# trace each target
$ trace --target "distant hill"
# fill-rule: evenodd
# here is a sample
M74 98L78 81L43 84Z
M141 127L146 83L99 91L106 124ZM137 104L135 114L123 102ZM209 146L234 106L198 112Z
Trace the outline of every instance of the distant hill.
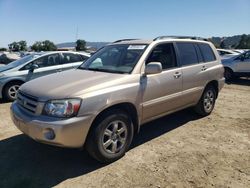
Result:
M220 37L211 37L210 39L215 45L215 46L219 48L220 46L221 41L224 40L225 48L234 48L239 44L242 35L234 35L236 36ZM86 46L89 47L96 49L98 49L106 45L111 42L87 42ZM76 43L74 42L64 42L66 43L61 43L56 45L58 49L59 48L71 48L76 46ZM246 35L250 37L250 34Z
M110 42L86 42L86 46L89 47L93 48L98 49L108 44ZM76 45L76 43L74 42L67 42L63 43L60 43L56 45L58 49L59 48L68 48L75 47Z
M239 43L241 39L241 36L243 35L234 35L236 36L224 37L211 37L211 41L215 44L216 47L219 47L222 40L224 39L225 48L235 48ZM246 35L250 37L250 34Z

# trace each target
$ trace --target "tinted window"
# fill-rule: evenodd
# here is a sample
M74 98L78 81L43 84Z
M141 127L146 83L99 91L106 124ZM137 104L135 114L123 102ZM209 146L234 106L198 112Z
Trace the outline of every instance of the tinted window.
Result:
M208 44L198 44L199 47L201 51L203 56L204 62L208 62L216 60L215 57L215 56L211 48Z
M63 59L62 57L63 61L62 61L64 64L67 63L79 62L83 61L80 55L76 54L68 53L63 53Z
M37 59L28 64L24 66L21 70L29 70L33 63L34 64L38 65L39 68L58 65L60 64L60 61L59 54L50 54L52 55L47 55Z
M178 50L180 55L180 59L182 66L194 64L197 64L198 62L197 54L196 53L195 46L191 43L177 43Z
M174 49L173 44L169 43L167 44L161 44L154 48L149 57L146 63L146 64L152 62L161 62L163 70L166 69L167 69L178 66L177 65L176 62L176 58Z
M204 62L203 59L203 55L202 57L201 51L198 45L199 44L195 44L195 47L198 59L198 62Z

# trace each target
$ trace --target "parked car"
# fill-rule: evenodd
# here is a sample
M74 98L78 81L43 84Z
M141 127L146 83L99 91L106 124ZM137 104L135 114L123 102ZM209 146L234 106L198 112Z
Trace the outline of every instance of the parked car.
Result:
M178 37L159 37L153 40L120 40L106 46L98 51L83 64L76 69L36 79L21 86L17 99L11 106L11 115L14 123L23 133L40 142L56 146L78 148L85 147L91 156L101 162L111 162L122 157L129 148L133 138L143 124L152 120L188 107L194 107L195 111L202 116L209 115L213 110L217 96L224 84L223 69L218 53L212 43L194 38Z
M243 53L236 56L233 56L229 58L223 59L222 58L222 63L225 69L224 76L227 79L225 80L230 80L236 77L250 76L250 51L247 51Z
M20 55L18 53L14 53L4 52L0 55L0 64L7 64L20 58Z
M0 66L0 98L5 98L6 100L13 101L16 99L16 95L19 88L22 84L29 80L37 78L46 75L66 70L75 68L82 64L82 62L86 60L90 55L81 53L74 52L70 52L58 52L38 53L34 53L30 55L25 56L19 59L4 66Z
M217 49L218 52L220 56L231 55L236 55L240 54L240 52L226 49Z

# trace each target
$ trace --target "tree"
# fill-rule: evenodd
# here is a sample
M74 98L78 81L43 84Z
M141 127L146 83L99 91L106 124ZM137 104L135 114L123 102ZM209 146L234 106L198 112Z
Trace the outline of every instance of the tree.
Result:
M20 51L26 51L27 49L27 42L23 40L22 40L18 42L20 49Z
M85 51L86 49L86 41L84 40L78 39L76 42L76 51Z
M0 48L0 51L7 51L7 49L3 47L4 48Z
M26 51L27 49L27 42L23 40L22 40L18 42L12 42L12 43L7 46L9 46L9 50L14 51Z
M13 42L8 45L9 46L9 50L14 51L19 51L20 50L19 46L17 42Z
M250 47L250 35L243 34L241 37L241 39L239 43L236 48L241 49L249 49Z
M52 42L48 40L44 40L46 41L38 41L34 43L31 47L32 50L37 51L53 51L57 50L57 49L56 45Z

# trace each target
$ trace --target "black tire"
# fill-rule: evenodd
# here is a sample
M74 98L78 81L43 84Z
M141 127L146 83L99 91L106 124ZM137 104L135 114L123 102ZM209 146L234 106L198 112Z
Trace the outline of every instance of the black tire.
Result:
M16 98L16 93L14 95L14 92L17 92L17 91L19 88L23 83L24 82L17 81L13 81L15 82L11 82L6 85L3 90L3 96L4 100L13 102ZM13 92L13 94L10 93Z
M214 87L210 85L206 87L198 103L195 107L194 109L198 115L205 116L210 115L213 110L215 104L216 98L216 91Z
M234 78L234 74L232 70L228 68L225 68L224 72L224 76L226 80L226 81L230 81Z
M124 156L127 150L128 150L133 138L133 125L131 120L128 115L124 111L118 110L110 110L103 114L96 120L92 126L86 141L86 149L91 156L97 160L102 163L110 163L115 161ZM115 132L116 123L118 128ZM121 131L123 126L124 132Z

